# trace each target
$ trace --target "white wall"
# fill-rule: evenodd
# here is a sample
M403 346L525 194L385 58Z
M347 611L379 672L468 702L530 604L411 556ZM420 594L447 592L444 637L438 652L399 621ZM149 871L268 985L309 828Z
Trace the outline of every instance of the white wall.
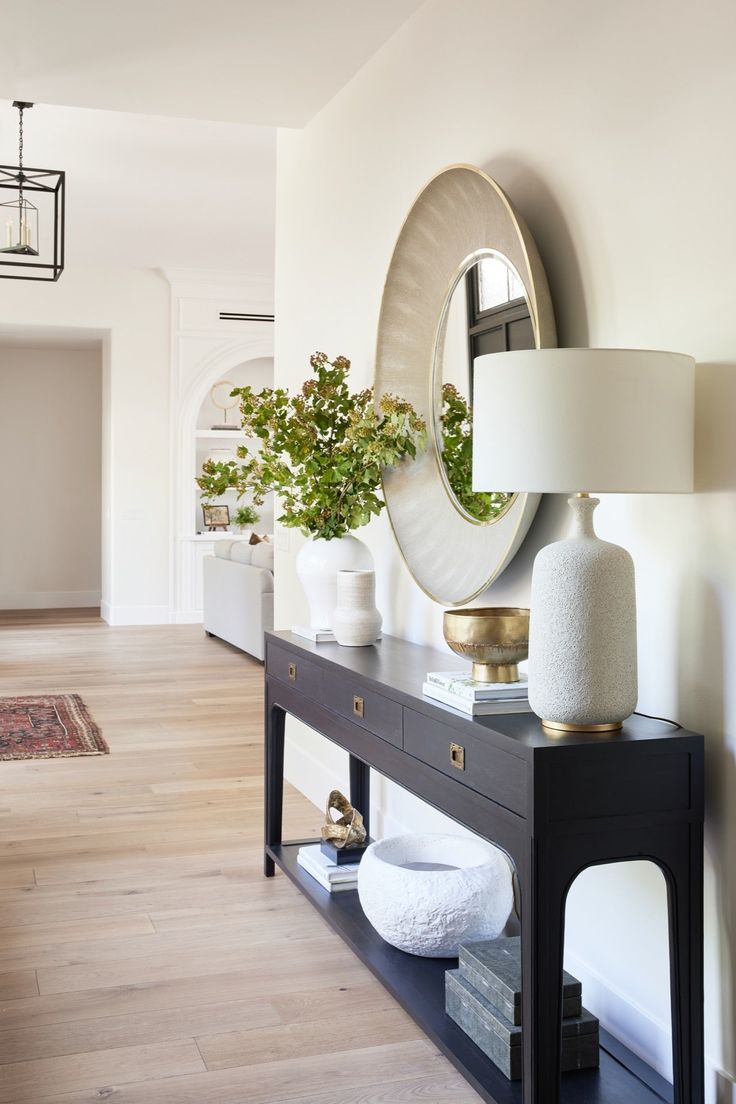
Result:
M11 280L4 281L0 303L0 325L78 328L103 336L103 532L102 614L113 623L167 621L169 614L168 575L168 512L169 288L160 273L141 269L80 269L71 265L56 284L37 284ZM64 421L70 435L75 432L75 421Z
M0 346L0 495L3 538L0 542L0 608L15 609L99 606L101 582L101 425L102 349L17 348Z
M443 165L465 161L480 165L501 183L528 222L545 260L557 314L560 344L672 348L698 358L698 495L608 498L598 510L600 533L631 548L638 569L641 709L674 717L707 734L710 778L707 860L707 1053L712 1069L736 1073L735 985L731 959L736 935L736 697L724 681L736 658L736 436L732 428L736 397L736 207L733 196L736 153L730 140L736 89L733 55L736 9L730 0L710 0L697 8L678 0L591 5L585 0L489 5L483 0L427 3L304 131L280 133L277 206L276 383L295 386L308 374L307 356L316 348L352 357L356 387L371 381L380 293L396 236L417 190ZM618 1032L666 1069L667 1023L665 905L660 875L639 866L590 872L575 887L570 900L568 947L591 995ZM379 601L387 630L419 641L441 641L441 610L421 595L403 566L384 518L363 531L379 564ZM533 551L565 525L559 500L545 499L524 549L486 596L493 604L526 604ZM305 614L292 563L301 538L292 533L278 534L276 623L287 627ZM302 738L291 752L291 776L326 793L333 781L319 741ZM418 827L427 822L415 805L383 787L380 798L386 816Z

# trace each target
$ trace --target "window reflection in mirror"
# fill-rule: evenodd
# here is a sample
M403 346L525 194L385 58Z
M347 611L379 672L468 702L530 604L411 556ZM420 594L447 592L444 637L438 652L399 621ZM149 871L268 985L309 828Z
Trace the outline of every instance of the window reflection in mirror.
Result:
M472 491L472 395L474 358L486 353L535 347L534 331L523 284L511 263L502 254L488 253L471 263L453 287L446 303L443 323L435 352L434 381L436 439L443 471L449 491L460 509L473 520L482 524L490 523L503 514L514 498L514 491L482 492ZM493 433L493 425L484 425L483 433Z

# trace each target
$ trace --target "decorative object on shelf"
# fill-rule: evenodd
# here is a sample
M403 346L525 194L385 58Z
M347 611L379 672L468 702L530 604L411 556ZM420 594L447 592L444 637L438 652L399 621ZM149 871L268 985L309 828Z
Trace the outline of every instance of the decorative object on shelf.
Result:
M210 388L210 399L213 405L223 411L223 422L209 427L213 430L219 431L221 430L239 432L240 428L237 422L228 423L228 413L239 405L239 396L233 393L235 386L230 380L219 380Z
M217 530L226 530L230 523L230 516L229 507L224 504L210 504L202 503L203 520L204 524L211 533Z
M239 506L236 510L233 516L233 522L236 527L241 530L246 529L250 526L258 522L260 515L252 506Z
M611 492L687 492L693 488L694 359L678 353L616 349L545 349L484 355L476 359L474 403L476 417L493 427L493 433L478 435L474 443L473 486L480 490L513 478L514 485L541 492L574 492L586 488ZM600 500L581 493L568 500L574 516L574 537L545 547L537 555L533 568L529 654L529 701L547 728L554 731L615 731L634 710L637 700L636 618L633 560L624 549L596 538L592 513Z
M202 473L211 465L220 466L224 466L235 463L235 455L232 448L228 447L216 447L209 450L202 465ZM228 488L224 488L223 490L212 494L202 495L202 498L212 498L219 497Z
M294 626L293 631L308 638L318 640L312 633L325 634L321 639L334 640L333 619L337 603L337 580L339 571L374 571L374 562L370 550L363 542L350 533L341 537L328 540L320 537L313 537L303 544L296 558L296 572L307 599L310 617L308 626Z
M501 715L505 714L531 712L526 684L508 684L505 688L510 693L498 694L492 697L480 698L470 697L466 694L446 689L428 679L422 684L422 694L436 702L472 716Z
M365 646L373 644L379 637L383 618L375 606L375 572L371 570L349 570L341 569L337 574L337 603L333 617L333 630L336 642L342 646Z
M325 822L321 830L321 836L323 841L332 843L337 849L347 849L354 846L363 844L367 835L362 814L352 806L348 799L338 790L331 790L327 800L325 814ZM335 818L333 812L339 814Z
M519 683L518 663L528 658L530 609L511 607L485 608L471 608L445 611L443 618L443 631L446 643L455 654L472 661L472 679L479 683Z
M374 842L371 838L366 836L362 843L354 843L347 847L340 848L337 842L330 840L322 840L320 844L321 851L334 864L340 866L353 863L358 863L369 846Z
M347 383L351 362L342 355L331 361L319 351L310 358L313 375L294 396L283 389L266 388L257 393L249 386L234 389L240 399L242 428L247 437L260 441L260 451L251 453L245 445L238 448L239 463L205 464L197 483L205 496L213 497L235 487L239 497L250 491L256 505L261 505L268 491L276 491L283 508L279 523L299 529L310 538L297 557L297 571L310 607L310 626L293 630L316 641L332 631L332 618L337 601L337 570L345 569L373 570L371 552L351 534L381 512L385 504L379 496L381 469L402 466L402 461L415 458L425 443L425 424L405 400L385 391L375 403L372 388L352 393Z
M401 950L423 957L449 957L457 955L460 944L495 938L502 932L513 907L512 877L508 861L499 849L478 838L437 834L400 836L378 841L368 848L360 864L358 876L358 890L361 905L367 918L384 940Z
M436 701L473 716L529 712L527 676L519 675L515 682L496 682L478 681L462 671L428 672L422 687L423 695Z
M544 269L531 234L498 183L471 165L451 165L430 180L415 201L400 232L386 279L379 322L375 375L376 396L399 390L428 426L429 446L414 464L383 471L383 488L392 527L406 564L420 587L435 601L456 607L472 601L503 571L521 545L537 508L539 495L513 492L518 484L498 482L492 492L474 489L470 479L473 428L479 421L471 403L474 356L488 348L487 334L515 348L555 346L556 340L554 316ZM524 433L514 443L515 453L527 439ZM492 442L495 433L481 430Z
M474 944L462 945L459 949L459 969L446 971L446 1012L502 1071L511 1080L520 1080L522 1075L521 1024L521 966L519 937L515 937ZM564 971L563 979L562 1070L567 1072L598 1067L599 1062L599 1021L582 1007L582 988L579 981Z
M298 864L325 889L330 893L351 890L355 889L357 884L358 868L357 862L343 864L332 861L329 856L324 853L319 844L313 844L300 847L297 857Z
M19 145L17 166L0 165L0 192L12 191L16 198L0 201L0 243L0 278L13 278L29 280L57 281L64 268L65 228L65 172L56 170L24 167L24 112L34 106L31 102L14 101L13 105L19 111Z

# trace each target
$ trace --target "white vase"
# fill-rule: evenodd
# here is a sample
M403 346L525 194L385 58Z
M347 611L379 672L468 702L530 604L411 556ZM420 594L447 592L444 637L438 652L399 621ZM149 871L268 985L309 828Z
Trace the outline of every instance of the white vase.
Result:
M549 729L572 730L616 729L634 711L637 701L637 661L634 564L627 550L596 537L592 516L599 499L579 497L568 499L575 516L574 537L545 546L535 558L532 581L528 677L530 706Z
M379 635L382 623L382 617L375 605L375 572L371 570L343 570L338 571L337 580L337 603L333 619L333 630L337 643L343 646L365 646L373 644Z
M306 595L310 611L309 628L316 630L331 630L337 601L337 575L339 570L373 570L374 565L370 550L363 542L351 535L330 540L311 537L299 551L296 561L297 574Z

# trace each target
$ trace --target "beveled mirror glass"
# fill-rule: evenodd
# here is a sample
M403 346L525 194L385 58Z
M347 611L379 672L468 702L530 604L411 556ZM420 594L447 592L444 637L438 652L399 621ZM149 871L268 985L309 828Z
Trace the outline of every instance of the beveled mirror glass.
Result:
M439 327L434 359L434 436L439 452L448 493L468 519L477 523L490 523L499 518L513 502L513 491L477 492L472 491L472 458L473 420L472 401L475 358L485 353L534 347L535 342L530 310L523 283L511 262L501 254L488 251L471 260L458 276L447 297Z
M504 488L490 494L474 494L471 483L472 432L493 433L492 425L472 426L473 358L489 352L556 345L554 318L545 274L531 235L499 186L480 169L460 164L446 169L431 180L417 198L399 235L385 284L379 324L375 384L377 397L388 390L408 398L428 424L428 448L416 461L384 472L383 486L391 524L406 563L422 590L444 605L462 605L479 595L510 561L526 535L540 497Z

